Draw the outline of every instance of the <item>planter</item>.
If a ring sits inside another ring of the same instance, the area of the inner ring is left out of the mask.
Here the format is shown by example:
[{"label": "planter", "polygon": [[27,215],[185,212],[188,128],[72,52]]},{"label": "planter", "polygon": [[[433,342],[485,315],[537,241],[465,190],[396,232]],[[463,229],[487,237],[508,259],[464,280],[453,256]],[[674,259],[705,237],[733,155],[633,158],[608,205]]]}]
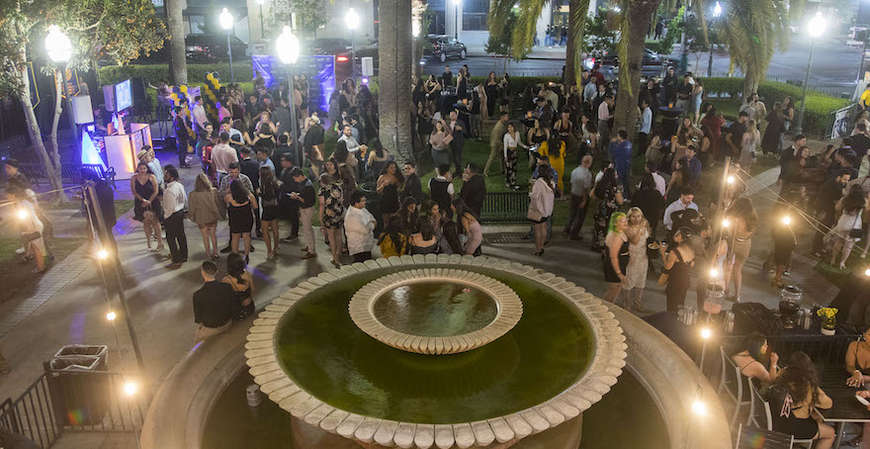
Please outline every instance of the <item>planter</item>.
[{"label": "planter", "polygon": [[826,327],[823,324],[823,326],[821,329],[821,334],[823,335],[830,336],[834,336],[835,334],[835,329]]}]

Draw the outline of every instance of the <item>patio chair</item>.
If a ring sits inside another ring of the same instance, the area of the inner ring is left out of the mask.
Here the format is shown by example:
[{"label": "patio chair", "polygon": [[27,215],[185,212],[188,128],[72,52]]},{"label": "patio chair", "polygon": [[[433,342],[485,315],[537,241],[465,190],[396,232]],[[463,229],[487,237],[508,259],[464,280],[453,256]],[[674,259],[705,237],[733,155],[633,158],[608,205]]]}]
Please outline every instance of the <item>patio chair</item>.
[{"label": "patio chair", "polygon": [[[772,423],[772,414],[769,402],[763,397],[755,386],[753,382],[749,381],[750,394],[752,395],[752,399],[760,404],[763,412],[764,426],[760,426],[755,419],[754,415],[750,415],[751,422],[756,426],[761,427],[769,431],[773,432]],[[797,444],[807,448],[807,449],[811,449],[815,440],[811,439],[795,439],[792,435],[792,445]]]},{"label": "patio chair", "polygon": [[737,432],[735,449],[791,449],[793,446],[793,436],[756,427],[740,425]]},{"label": "patio chair", "polygon": [[744,400],[744,383],[748,380],[740,372],[739,368],[725,352],[723,346],[720,346],[721,370],[720,381],[717,390],[717,394],[722,394],[723,390],[735,404],[735,408],[730,422],[732,430],[736,423],[738,414],[743,406],[749,405],[750,409],[750,418],[754,413],[753,404],[751,398]]}]

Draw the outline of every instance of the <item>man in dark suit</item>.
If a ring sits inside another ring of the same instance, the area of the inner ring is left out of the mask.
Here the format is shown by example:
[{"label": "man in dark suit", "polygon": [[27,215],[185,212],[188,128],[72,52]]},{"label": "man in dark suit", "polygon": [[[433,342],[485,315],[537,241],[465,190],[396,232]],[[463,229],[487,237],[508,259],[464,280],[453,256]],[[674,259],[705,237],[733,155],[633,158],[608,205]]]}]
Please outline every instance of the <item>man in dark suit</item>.
[{"label": "man in dark suit", "polygon": [[283,241],[289,242],[297,239],[299,230],[299,202],[290,200],[290,194],[294,192],[301,193],[300,187],[294,179],[293,174],[295,168],[290,154],[284,154],[281,156],[279,180],[282,182],[281,189],[281,195],[279,198],[279,209],[281,218],[289,219],[291,228],[290,233]]},{"label": "man in dark suit", "polygon": [[[254,189],[252,193],[256,197],[259,205],[259,162],[251,158],[251,149],[248,147],[243,147],[240,151],[241,160],[239,162],[240,172],[249,178]],[[260,208],[258,207],[255,212],[256,230],[257,237],[262,237],[260,213]]]},{"label": "man in dark suit", "polygon": [[479,172],[479,168],[473,163],[469,163],[464,170],[462,177],[463,181],[463,185],[461,189],[460,196],[465,203],[479,220],[486,192],[485,182],[483,177]]}]

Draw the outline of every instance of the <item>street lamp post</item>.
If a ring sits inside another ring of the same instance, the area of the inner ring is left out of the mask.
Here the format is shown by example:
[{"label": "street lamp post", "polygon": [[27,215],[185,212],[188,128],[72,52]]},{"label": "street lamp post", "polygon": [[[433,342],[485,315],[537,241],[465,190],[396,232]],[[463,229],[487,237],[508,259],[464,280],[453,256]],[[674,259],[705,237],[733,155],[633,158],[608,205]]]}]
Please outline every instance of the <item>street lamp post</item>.
[{"label": "street lamp post", "polygon": [[827,24],[826,19],[822,16],[821,12],[817,12],[807,24],[807,31],[810,37],[810,47],[807,66],[803,83],[801,106],[799,112],[797,124],[795,130],[795,135],[803,133],[802,127],[805,113],[809,76],[812,65],[813,59],[815,42],[824,32]]},{"label": "street lamp post", "polygon": [[264,27],[263,10],[263,4],[266,0],[257,0],[259,11],[260,30],[261,34],[261,40],[265,40],[265,31]]},{"label": "street lamp post", "polygon": [[345,22],[346,26],[351,32],[351,51],[352,73],[351,77],[354,78],[356,75],[355,43],[355,32],[359,25],[360,18],[353,8],[349,8],[345,15]]},{"label": "street lamp post", "polygon": [[294,83],[293,79],[294,75],[293,68],[298,59],[300,52],[300,46],[298,38],[295,36],[289,26],[284,26],[282,32],[276,40],[276,47],[279,59],[288,66],[288,75],[290,106],[291,132],[292,143],[294,148],[298,149],[298,122],[296,117]]},{"label": "street lamp post", "polygon": [[229,59],[230,77],[232,82],[234,83],[234,76],[232,55],[231,36],[234,23],[234,18],[227,8],[223,8],[223,9],[219,16],[220,26],[227,32],[227,51]]},{"label": "street lamp post", "polygon": [[460,23],[459,22],[459,9],[461,4],[461,0],[453,0],[455,17],[454,29],[455,33],[454,34],[455,40],[459,40],[458,34],[459,30]]},{"label": "street lamp post", "polygon": [[[708,61],[707,78],[712,77],[713,48],[713,44],[711,40],[709,43],[709,57]],[[711,22],[711,25],[719,18],[722,13],[722,7],[719,1],[716,1],[715,5],[712,12],[713,14]],[[710,33],[712,27],[708,27],[708,41]]]}]

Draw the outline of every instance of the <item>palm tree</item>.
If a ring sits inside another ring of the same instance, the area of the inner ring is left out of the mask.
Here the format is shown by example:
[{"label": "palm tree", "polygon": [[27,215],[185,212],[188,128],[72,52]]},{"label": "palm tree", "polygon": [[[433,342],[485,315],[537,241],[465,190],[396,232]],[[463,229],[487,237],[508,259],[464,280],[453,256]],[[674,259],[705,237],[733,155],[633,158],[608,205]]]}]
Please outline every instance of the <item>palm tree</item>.
[{"label": "palm tree", "polygon": [[[541,16],[544,6],[551,0],[492,0],[489,12],[488,27],[491,33],[497,33],[501,30],[505,29],[513,7],[518,12],[516,22],[511,31],[512,42],[511,47],[513,59],[518,60],[523,59],[532,49],[537,31],[537,20]],[[579,56],[582,45],[583,32],[590,0],[570,0],[570,7],[569,28],[566,51],[566,77],[572,78],[579,81],[580,75],[580,60]]]},{"label": "palm tree", "polygon": [[380,0],[379,7],[379,86],[378,102],[379,118],[379,138],[382,145],[396,154],[399,162],[412,161],[411,112],[412,98],[408,83],[411,78],[411,47],[407,44],[411,31],[411,2],[404,0]]},{"label": "palm tree", "polygon": [[633,133],[638,114],[638,100],[642,61],[645,46],[644,42],[653,16],[662,0],[621,0],[620,37],[618,46],[619,64],[619,91],[616,97],[614,120],[614,129],[623,128]]},{"label": "palm tree", "polygon": [[[777,49],[784,50],[789,44],[789,9],[787,0],[730,0],[724,19],[719,23],[724,41],[728,46],[732,65],[739,67],[744,74],[744,83],[743,90],[744,98],[756,91],[759,84],[764,78],[774,53]],[[703,15],[713,7],[715,0],[700,0],[696,12],[702,27],[704,38],[707,42],[707,26]],[[801,2],[792,2],[793,7]]]},{"label": "palm tree", "polygon": [[183,0],[165,0],[165,5],[167,17],[167,22],[170,39],[170,72],[171,80],[174,85],[187,84],[187,75],[186,56],[184,27],[182,11],[182,4]]}]

